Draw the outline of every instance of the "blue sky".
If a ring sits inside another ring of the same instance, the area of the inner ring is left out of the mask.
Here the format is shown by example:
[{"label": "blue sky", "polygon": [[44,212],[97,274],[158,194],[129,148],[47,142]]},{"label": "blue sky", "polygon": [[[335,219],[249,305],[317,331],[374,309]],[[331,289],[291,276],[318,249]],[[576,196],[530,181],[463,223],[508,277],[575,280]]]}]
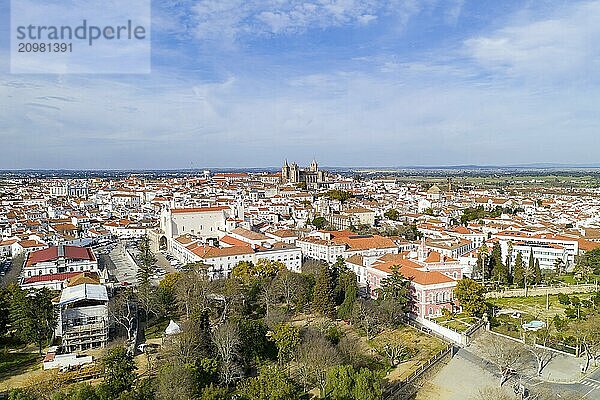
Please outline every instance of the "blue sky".
[{"label": "blue sky", "polygon": [[577,1],[391,0],[315,0],[293,1],[271,0],[162,0],[152,4],[152,73],[148,75],[13,75],[9,73],[9,0],[0,0],[0,168],[177,168],[278,166],[284,158],[307,164],[314,156],[322,165],[353,166],[458,165],[466,164],[503,165],[544,162],[569,163],[600,163],[597,150],[600,122],[598,82],[600,78],[600,1]]}]

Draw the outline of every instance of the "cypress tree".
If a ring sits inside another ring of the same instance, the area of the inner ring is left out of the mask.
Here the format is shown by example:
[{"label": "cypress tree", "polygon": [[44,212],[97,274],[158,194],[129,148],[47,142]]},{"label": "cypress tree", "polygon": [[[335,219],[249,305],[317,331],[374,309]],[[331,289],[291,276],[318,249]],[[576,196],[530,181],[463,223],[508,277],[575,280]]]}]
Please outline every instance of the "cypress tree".
[{"label": "cypress tree", "polygon": [[539,259],[535,259],[534,274],[535,283],[539,285],[542,281],[542,277],[541,270],[540,266]]},{"label": "cypress tree", "polygon": [[332,272],[328,266],[324,265],[319,271],[316,277],[315,285],[313,295],[313,311],[319,314],[331,317],[335,317],[335,286],[332,274]]},{"label": "cypress tree", "polygon": [[519,286],[517,287],[523,287],[524,285],[524,266],[522,256],[520,252],[518,252],[516,257],[515,260],[513,276],[513,282]]},{"label": "cypress tree", "polygon": [[490,258],[491,264],[491,271],[492,275],[496,281],[503,282],[508,282],[508,275],[506,267],[502,261],[502,255],[501,248],[499,242],[496,242],[493,247]]},{"label": "cypress tree", "polygon": [[507,276],[508,281],[509,283],[513,281],[514,277],[513,262],[512,258],[513,252],[513,248],[512,241],[508,243],[507,255],[505,261],[505,265]]}]

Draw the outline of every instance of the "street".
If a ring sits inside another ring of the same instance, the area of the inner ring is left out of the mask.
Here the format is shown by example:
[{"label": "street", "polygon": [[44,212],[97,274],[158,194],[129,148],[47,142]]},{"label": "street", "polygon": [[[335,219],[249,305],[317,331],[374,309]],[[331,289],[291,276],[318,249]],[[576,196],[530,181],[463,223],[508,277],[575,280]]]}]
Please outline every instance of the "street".
[{"label": "street", "polygon": [[[467,399],[478,394],[480,390],[499,387],[500,373],[495,365],[484,358],[481,347],[486,340],[490,340],[489,333],[485,333],[471,346],[460,349],[454,357],[440,372],[424,385],[417,395],[416,400],[456,400]],[[590,399],[600,399],[600,368],[594,369],[593,365],[585,378],[579,371],[580,359],[562,355],[552,360],[544,370],[541,377],[535,376],[535,367],[530,360],[525,361],[519,369],[520,376],[509,379],[503,386],[504,391],[509,395],[513,394],[512,385],[516,383],[523,383],[530,393],[543,393],[557,399],[565,398]],[[504,340],[494,336],[492,340]]]}]

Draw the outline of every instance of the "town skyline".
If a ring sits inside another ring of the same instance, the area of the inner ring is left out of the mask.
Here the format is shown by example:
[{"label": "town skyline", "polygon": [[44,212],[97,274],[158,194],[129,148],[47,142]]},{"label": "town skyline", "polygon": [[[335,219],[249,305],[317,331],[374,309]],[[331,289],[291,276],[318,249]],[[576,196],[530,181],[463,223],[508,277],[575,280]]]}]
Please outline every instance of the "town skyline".
[{"label": "town skyline", "polygon": [[598,1],[552,2],[439,2],[391,1],[319,3],[243,2],[232,0],[216,4],[203,0],[152,4],[152,73],[147,75],[21,75],[8,73],[9,51],[8,33],[10,8],[5,0],[0,5],[0,129],[0,138],[4,151],[0,160],[0,168],[64,168],[73,169],[190,168],[189,164],[226,167],[280,165],[280,153],[297,160],[321,159],[326,165],[504,165],[543,162],[568,163],[596,163],[598,115],[593,105],[599,103],[596,88],[600,75],[595,67],[600,49],[595,39],[600,8]]}]

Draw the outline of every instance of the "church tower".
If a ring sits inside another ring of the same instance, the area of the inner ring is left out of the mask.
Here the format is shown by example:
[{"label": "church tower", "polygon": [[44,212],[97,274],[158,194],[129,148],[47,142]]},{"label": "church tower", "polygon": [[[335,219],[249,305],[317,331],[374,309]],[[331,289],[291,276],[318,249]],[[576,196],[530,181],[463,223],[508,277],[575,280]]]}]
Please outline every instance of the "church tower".
[{"label": "church tower", "polygon": [[290,167],[286,159],[284,164],[282,168],[281,177],[282,182],[285,183],[289,181],[290,179]]},{"label": "church tower", "polygon": [[314,158],[310,165],[310,171],[313,172],[317,172],[318,170],[318,164]]},{"label": "church tower", "polygon": [[298,183],[300,180],[300,172],[299,167],[295,162],[291,164],[290,171],[290,182],[293,183]]}]

